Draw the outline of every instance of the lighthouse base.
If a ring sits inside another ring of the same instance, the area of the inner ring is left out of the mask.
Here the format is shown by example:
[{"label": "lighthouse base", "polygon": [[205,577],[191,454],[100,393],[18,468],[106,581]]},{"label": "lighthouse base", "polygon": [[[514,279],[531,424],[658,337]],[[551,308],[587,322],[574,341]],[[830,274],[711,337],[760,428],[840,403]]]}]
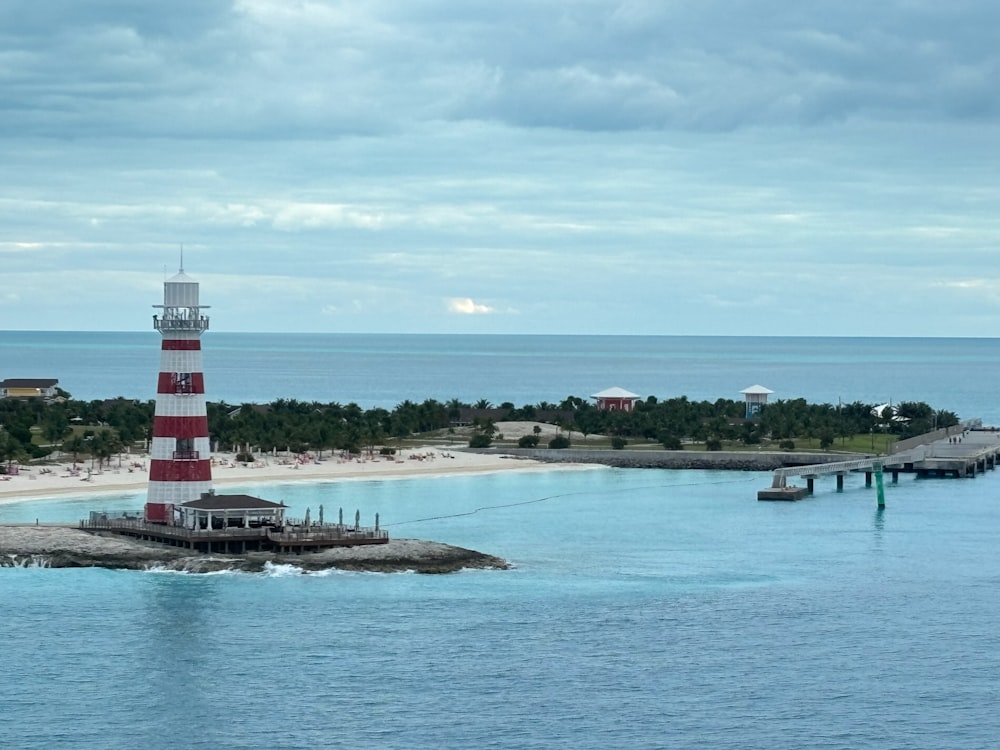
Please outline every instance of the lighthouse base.
[{"label": "lighthouse base", "polygon": [[173,520],[173,504],[165,503],[146,503],[144,507],[144,515],[146,523],[165,524],[172,524]]}]

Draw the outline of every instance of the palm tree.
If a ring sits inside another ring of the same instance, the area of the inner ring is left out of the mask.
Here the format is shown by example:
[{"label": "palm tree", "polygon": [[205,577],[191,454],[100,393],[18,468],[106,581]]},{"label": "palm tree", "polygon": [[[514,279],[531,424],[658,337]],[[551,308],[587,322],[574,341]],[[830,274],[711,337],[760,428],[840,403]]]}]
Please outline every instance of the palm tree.
[{"label": "palm tree", "polygon": [[88,443],[78,434],[72,436],[63,442],[61,449],[66,452],[72,453],[74,463],[78,463],[79,454],[88,450]]}]

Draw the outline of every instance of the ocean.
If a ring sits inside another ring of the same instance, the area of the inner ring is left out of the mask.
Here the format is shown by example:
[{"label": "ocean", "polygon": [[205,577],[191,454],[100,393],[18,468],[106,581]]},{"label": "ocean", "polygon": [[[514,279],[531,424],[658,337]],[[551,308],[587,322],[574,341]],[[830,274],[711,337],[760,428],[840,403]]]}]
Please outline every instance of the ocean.
[{"label": "ocean", "polygon": [[[293,516],[318,505],[379,514],[391,534],[439,540],[502,556],[516,565],[511,571],[470,571],[441,576],[325,572],[306,575],[283,565],[257,575],[0,568],[0,644],[2,648],[0,747],[21,748],[486,748],[988,748],[1000,737],[1000,551],[1000,476],[995,471],[965,480],[902,479],[887,486],[884,512],[861,480],[848,480],[842,494],[820,479],[815,496],[799,503],[760,503],[754,499],[769,473],[592,469],[517,474],[250,486],[241,489],[289,504]],[[212,334],[204,339],[208,389],[234,402],[285,397],[387,405],[430,397],[535,403],[620,385],[643,395],[736,398],[741,388],[759,381],[782,396],[821,401],[921,400],[996,423],[997,348],[991,340],[751,339],[544,337],[295,337],[280,356],[280,337]],[[98,354],[86,354],[90,338],[119,341],[120,352],[104,359],[123,395],[149,397],[157,364],[156,340],[142,334],[19,334],[0,336],[3,377],[56,377],[74,396],[101,398]],[[0,506],[0,521],[76,519],[90,507],[135,508],[142,495],[39,500]],[[64,353],[22,354],[50,335]],[[244,360],[222,339],[258,344]],[[269,357],[280,377],[267,379]],[[227,386],[227,372],[246,374]],[[20,371],[34,361],[43,371]]]},{"label": "ocean", "polygon": [[[1000,404],[993,391],[1000,378],[1000,345],[995,339],[857,338],[491,335],[287,334],[209,333],[202,338],[208,399],[234,404],[267,402],[283,398],[390,408],[407,399],[418,402],[428,399],[516,404],[557,403],[571,395],[585,398],[610,386],[620,386],[644,397],[742,400],[741,389],[759,383],[775,391],[773,399],[805,398],[810,403],[923,401],[958,413],[964,419],[974,417],[1000,422]],[[159,336],[153,332],[115,333],[0,331],[0,378],[59,378],[60,386],[78,399],[154,398],[159,358]]]}]

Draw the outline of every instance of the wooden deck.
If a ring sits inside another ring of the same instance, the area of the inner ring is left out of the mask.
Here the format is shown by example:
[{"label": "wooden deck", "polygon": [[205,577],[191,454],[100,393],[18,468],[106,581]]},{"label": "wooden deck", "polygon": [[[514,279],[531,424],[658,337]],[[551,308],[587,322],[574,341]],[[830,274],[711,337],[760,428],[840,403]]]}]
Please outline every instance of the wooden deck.
[{"label": "wooden deck", "polygon": [[144,541],[189,549],[204,553],[240,554],[256,551],[269,551],[283,554],[313,552],[332,547],[344,547],[388,543],[388,532],[370,527],[357,527],[338,524],[313,524],[309,526],[259,527],[236,527],[225,529],[191,529],[147,522],[141,519],[127,518],[81,519],[79,529],[94,533],[108,533],[127,536]]}]

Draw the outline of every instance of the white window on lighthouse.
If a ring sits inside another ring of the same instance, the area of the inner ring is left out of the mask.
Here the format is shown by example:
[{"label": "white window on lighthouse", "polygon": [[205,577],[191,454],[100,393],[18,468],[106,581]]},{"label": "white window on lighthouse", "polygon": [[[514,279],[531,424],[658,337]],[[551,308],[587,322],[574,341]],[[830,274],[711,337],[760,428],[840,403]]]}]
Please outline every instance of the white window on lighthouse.
[{"label": "white window on lighthouse", "polygon": [[175,394],[189,394],[193,393],[192,373],[173,373],[173,388]]},{"label": "white window on lighthouse", "polygon": [[177,438],[173,455],[174,460],[197,460],[199,457],[198,451],[194,448],[194,438]]}]

